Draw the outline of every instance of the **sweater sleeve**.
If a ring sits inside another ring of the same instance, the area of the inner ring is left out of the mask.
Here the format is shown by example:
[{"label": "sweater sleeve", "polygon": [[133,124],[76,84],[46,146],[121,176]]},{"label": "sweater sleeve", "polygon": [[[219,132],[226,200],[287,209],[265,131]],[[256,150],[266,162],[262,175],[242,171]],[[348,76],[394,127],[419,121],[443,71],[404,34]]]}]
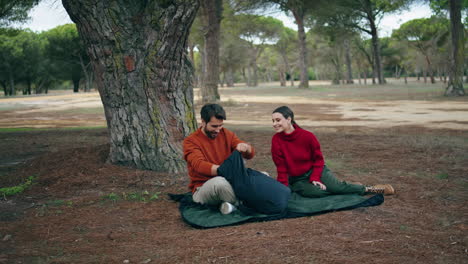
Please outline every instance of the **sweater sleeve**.
[{"label": "sweater sleeve", "polygon": [[280,143],[273,136],[272,141],[271,150],[272,158],[276,166],[277,170],[277,181],[278,181],[286,186],[288,186],[289,185],[288,180],[287,168],[286,164],[285,159],[282,152],[280,147]]},{"label": "sweater sleeve", "polygon": [[313,169],[309,180],[310,182],[314,181],[318,181],[321,182],[321,178],[323,170],[324,164],[324,159],[321,150],[320,144],[315,136],[316,135],[311,134],[311,149],[312,149],[311,153],[312,167]]},{"label": "sweater sleeve", "polygon": [[206,161],[205,157],[202,152],[200,146],[193,141],[193,139],[187,138],[183,141],[184,158],[191,166],[195,171],[201,174],[206,175],[211,175],[211,169],[214,164],[207,161]]}]

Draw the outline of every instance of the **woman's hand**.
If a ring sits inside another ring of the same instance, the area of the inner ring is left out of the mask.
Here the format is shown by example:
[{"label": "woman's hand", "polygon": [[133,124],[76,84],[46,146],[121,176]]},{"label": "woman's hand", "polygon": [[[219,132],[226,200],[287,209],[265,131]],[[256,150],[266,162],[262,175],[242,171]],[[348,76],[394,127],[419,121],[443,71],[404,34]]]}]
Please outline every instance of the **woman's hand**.
[{"label": "woman's hand", "polygon": [[326,190],[326,186],[322,183],[317,181],[312,181],[312,184],[319,187],[321,190]]}]

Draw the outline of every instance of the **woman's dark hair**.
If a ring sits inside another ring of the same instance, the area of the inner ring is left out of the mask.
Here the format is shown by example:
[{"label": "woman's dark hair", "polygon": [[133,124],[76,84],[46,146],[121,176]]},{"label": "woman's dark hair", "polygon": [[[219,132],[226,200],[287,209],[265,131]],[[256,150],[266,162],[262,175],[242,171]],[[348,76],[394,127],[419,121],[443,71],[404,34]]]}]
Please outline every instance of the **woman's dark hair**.
[{"label": "woman's dark hair", "polygon": [[296,121],[295,123],[294,115],[293,111],[288,107],[286,106],[282,106],[277,108],[271,113],[279,113],[283,115],[286,119],[290,117],[291,117],[291,123],[297,125]]},{"label": "woman's dark hair", "polygon": [[214,116],[218,119],[226,120],[226,114],[224,109],[220,105],[216,104],[207,104],[203,106],[200,113],[201,115],[202,121],[203,119],[206,123],[210,122],[211,118]]}]

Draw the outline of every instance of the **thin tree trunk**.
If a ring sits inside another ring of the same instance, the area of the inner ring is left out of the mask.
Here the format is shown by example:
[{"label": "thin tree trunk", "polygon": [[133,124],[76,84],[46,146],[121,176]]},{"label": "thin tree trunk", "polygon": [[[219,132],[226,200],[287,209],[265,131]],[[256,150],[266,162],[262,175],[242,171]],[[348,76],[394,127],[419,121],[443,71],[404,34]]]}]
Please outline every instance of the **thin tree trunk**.
[{"label": "thin tree trunk", "polygon": [[465,91],[463,85],[464,53],[464,32],[463,25],[461,22],[461,18],[462,0],[449,0],[450,17],[451,25],[452,53],[449,74],[449,83],[447,89],[446,87],[445,95],[452,95],[461,96],[465,95]]},{"label": "thin tree trunk", "polygon": [[220,96],[218,91],[219,75],[219,46],[220,31],[222,7],[222,0],[200,0],[203,21],[204,35],[205,65],[206,69],[203,80],[202,93],[202,102],[204,103],[220,101]]},{"label": "thin tree trunk", "polygon": [[204,50],[204,44],[203,46],[200,50],[201,67],[200,74],[198,80],[198,87],[200,87],[200,91],[204,85],[204,78],[206,70],[206,66],[205,57],[206,56]]},{"label": "thin tree trunk", "polygon": [[89,88],[90,82],[90,75],[87,69],[87,67],[84,63],[83,59],[81,55],[79,55],[80,65],[84,75],[85,79],[85,86],[84,91],[87,92],[90,90],[90,86]]},{"label": "thin tree trunk", "polygon": [[349,39],[345,39],[344,42],[345,54],[345,58],[347,70],[346,83],[348,84],[352,84],[354,83],[352,73],[351,53],[350,48]]},{"label": "thin tree trunk", "polygon": [[14,78],[12,73],[10,71],[9,78],[10,83],[9,81],[10,86],[9,87],[9,91],[8,95],[12,96],[15,95],[16,95],[15,82]]},{"label": "thin tree trunk", "polygon": [[226,81],[227,87],[234,87],[234,75],[232,67],[229,66],[228,68],[227,77]]},{"label": "thin tree trunk", "polygon": [[156,1],[104,1],[84,0],[78,1],[62,0],[64,6],[71,18],[76,24],[80,35],[84,42],[94,70],[97,85],[105,111],[110,141],[110,151],[108,159],[111,163],[152,170],[176,173],[186,171],[186,165],[182,153],[182,140],[197,128],[193,104],[192,67],[185,53],[189,30],[198,9],[198,1],[177,0],[164,2]]},{"label": "thin tree trunk", "polygon": [[364,84],[367,85],[367,70],[365,70],[364,73]]},{"label": "thin tree trunk", "polygon": [[308,55],[306,43],[306,37],[304,25],[304,15],[302,11],[293,9],[292,12],[295,18],[296,23],[298,27],[298,33],[299,49],[300,53],[299,58],[300,80],[299,88],[309,88],[308,75]]},{"label": "thin tree trunk", "polygon": [[280,82],[280,86],[285,87],[286,85],[286,74],[284,68],[285,67],[279,66],[278,69],[278,74]]},{"label": "thin tree trunk", "polygon": [[375,74],[378,80],[379,84],[385,84],[382,67],[380,50],[380,46],[377,29],[374,18],[374,15],[373,15],[370,10],[367,15],[367,16],[371,30],[372,43],[374,59],[374,64]]}]

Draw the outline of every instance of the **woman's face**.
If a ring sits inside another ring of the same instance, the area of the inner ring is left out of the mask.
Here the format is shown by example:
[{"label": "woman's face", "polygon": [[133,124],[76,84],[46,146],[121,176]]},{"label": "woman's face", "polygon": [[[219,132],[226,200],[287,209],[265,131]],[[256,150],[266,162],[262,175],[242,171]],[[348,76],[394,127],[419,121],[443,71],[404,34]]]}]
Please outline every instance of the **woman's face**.
[{"label": "woman's face", "polygon": [[286,119],[282,114],[276,112],[272,114],[272,117],[273,127],[276,133],[284,132],[285,131],[289,131],[291,126],[291,117],[290,117]]}]

